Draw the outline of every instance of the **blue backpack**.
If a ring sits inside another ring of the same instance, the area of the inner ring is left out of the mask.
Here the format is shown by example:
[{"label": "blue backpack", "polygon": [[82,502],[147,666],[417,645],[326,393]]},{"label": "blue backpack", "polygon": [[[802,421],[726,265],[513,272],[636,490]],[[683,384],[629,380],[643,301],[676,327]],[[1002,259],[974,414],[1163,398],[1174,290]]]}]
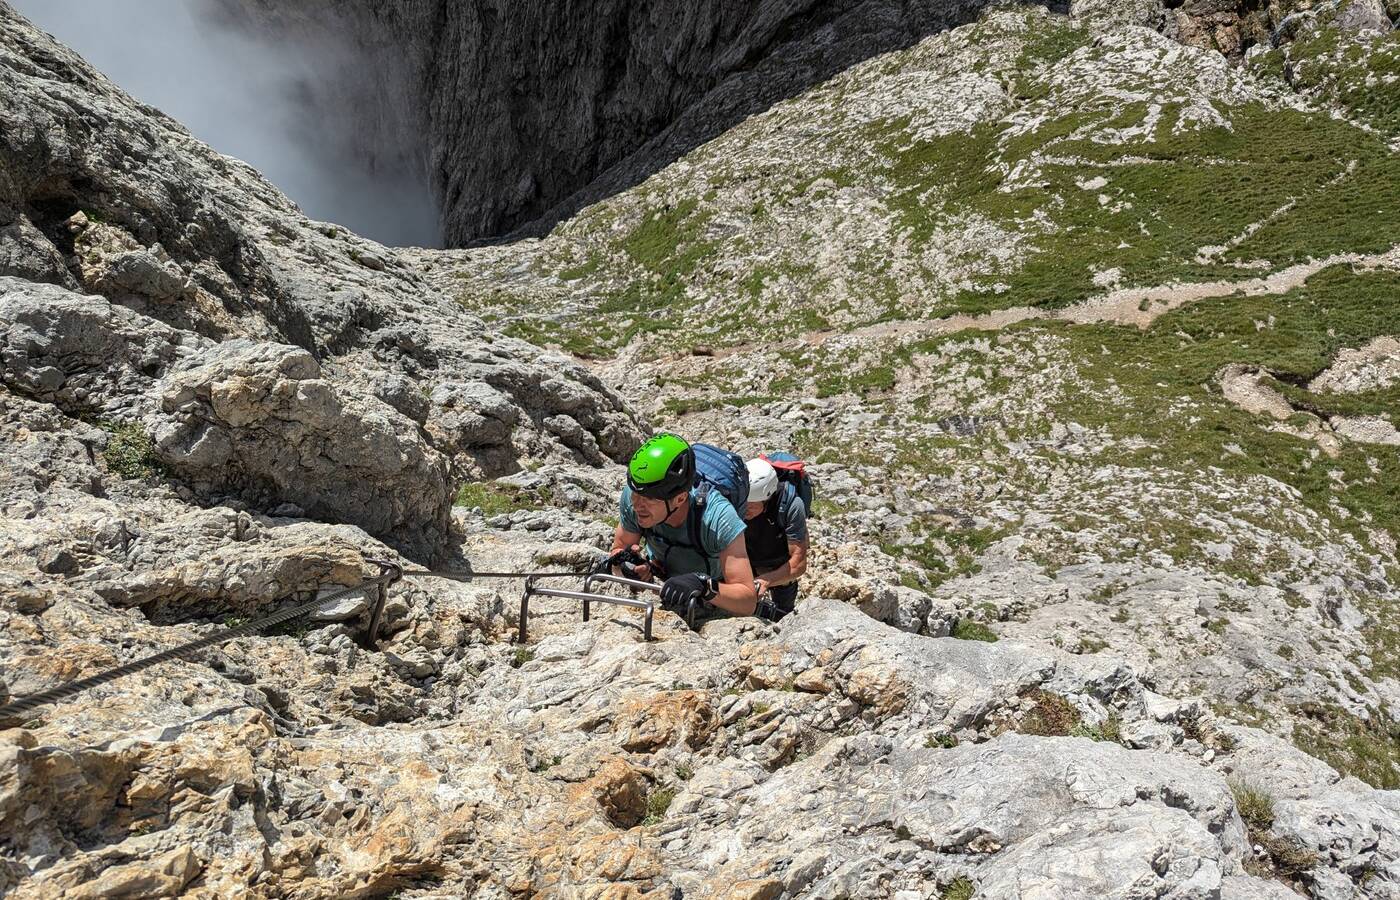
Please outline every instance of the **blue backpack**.
[{"label": "blue backpack", "polygon": [[761,455],[761,458],[772,464],[781,482],[793,485],[798,497],[803,503],[807,516],[811,518],[814,495],[814,487],[812,479],[805,469],[805,463],[796,455],[786,452],[776,452]]},{"label": "blue backpack", "polygon": [[696,463],[696,487],[700,487],[702,496],[710,490],[716,490],[728,500],[742,518],[750,487],[746,462],[737,454],[712,445],[698,443],[692,445]]}]

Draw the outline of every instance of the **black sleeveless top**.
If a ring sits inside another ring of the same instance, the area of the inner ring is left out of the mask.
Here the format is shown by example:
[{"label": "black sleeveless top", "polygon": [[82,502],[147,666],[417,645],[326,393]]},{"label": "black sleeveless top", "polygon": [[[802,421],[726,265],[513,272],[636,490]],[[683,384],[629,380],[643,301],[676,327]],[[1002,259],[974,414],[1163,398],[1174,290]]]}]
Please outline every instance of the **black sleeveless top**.
[{"label": "black sleeveless top", "polygon": [[787,504],[791,502],[800,502],[790,484],[782,484],[779,491],[768,501],[760,514],[746,523],[745,540],[748,556],[755,574],[774,570],[788,563],[790,558],[790,548],[784,524]]}]

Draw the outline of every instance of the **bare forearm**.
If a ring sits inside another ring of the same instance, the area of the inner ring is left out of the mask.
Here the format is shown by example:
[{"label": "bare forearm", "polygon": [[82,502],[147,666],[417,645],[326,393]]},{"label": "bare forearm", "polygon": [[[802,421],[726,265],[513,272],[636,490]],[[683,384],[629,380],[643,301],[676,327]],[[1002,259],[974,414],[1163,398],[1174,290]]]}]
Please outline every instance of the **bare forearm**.
[{"label": "bare forearm", "polygon": [[783,585],[795,580],[799,576],[794,576],[791,571],[791,565],[788,563],[774,570],[764,573],[759,573],[757,577],[771,587]]},{"label": "bare forearm", "polygon": [[635,543],[640,536],[629,533],[620,525],[615,528],[614,539],[610,550],[610,554],[615,553],[620,550],[630,546]]},{"label": "bare forearm", "polygon": [[718,592],[711,602],[716,606],[734,615],[747,616],[752,615],[755,611],[758,597],[753,584],[751,582],[742,584],[721,583],[718,587]]},{"label": "bare forearm", "polygon": [[787,563],[767,573],[761,573],[757,576],[770,587],[774,587],[790,583],[799,580],[805,572],[807,567],[807,549],[805,545],[796,545],[793,549]]}]

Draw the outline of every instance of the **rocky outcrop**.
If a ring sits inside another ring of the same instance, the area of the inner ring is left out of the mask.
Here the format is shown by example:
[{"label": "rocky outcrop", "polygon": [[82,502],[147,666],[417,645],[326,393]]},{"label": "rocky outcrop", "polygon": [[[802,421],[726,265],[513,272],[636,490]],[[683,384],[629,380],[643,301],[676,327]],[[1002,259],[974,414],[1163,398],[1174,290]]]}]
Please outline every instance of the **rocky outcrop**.
[{"label": "rocky outcrop", "polygon": [[1312,379],[1308,386],[1309,390],[1318,393],[1328,392],[1350,394],[1381,390],[1400,384],[1400,337],[1380,337],[1359,348],[1343,350],[1328,368]]},{"label": "rocky outcrop", "polygon": [[0,276],[0,361],[4,361],[0,376],[11,389],[55,405],[72,415],[93,418],[108,416],[138,416],[153,410],[153,383],[179,360],[212,346],[207,339],[174,329],[98,297],[82,296],[58,287]]},{"label": "rocky outcrop", "polygon": [[1384,0],[1327,0],[1320,2],[1305,0],[1273,0],[1263,3],[1247,0],[1188,0],[1167,5],[1164,32],[1187,45],[1216,50],[1236,60],[1253,46],[1270,47],[1308,35],[1322,25],[1334,27],[1346,34],[1379,34],[1391,31],[1397,10],[1388,11]]},{"label": "rocky outcrop", "polygon": [[[517,471],[525,458],[599,462],[624,458],[640,439],[640,430],[617,396],[579,366],[518,341],[494,335],[385,249],[331,226],[312,223],[257,173],[193,140],[179,125],[133,102],[75,55],[28,26],[12,9],[0,9],[0,222],[0,260],[5,260],[5,384],[80,417],[146,418],[163,461],[205,497],[236,496],[272,509],[284,503],[387,535],[402,527],[421,552],[441,539],[455,482]],[[345,505],[322,495],[330,484],[357,484],[357,499]],[[276,452],[238,434],[267,436],[269,424],[286,438]],[[158,389],[175,361],[194,353],[204,358]],[[232,409],[232,382],[244,389]],[[255,341],[228,349],[214,342]]]},{"label": "rocky outcrop", "polygon": [[414,423],[376,398],[343,398],[324,377],[313,357],[299,348],[234,340],[220,344],[190,358],[158,384],[161,417],[153,429],[154,449],[159,460],[204,496],[227,494],[280,514],[348,522],[378,536],[408,538],[428,548],[445,540],[452,494],[446,460],[429,445]]}]

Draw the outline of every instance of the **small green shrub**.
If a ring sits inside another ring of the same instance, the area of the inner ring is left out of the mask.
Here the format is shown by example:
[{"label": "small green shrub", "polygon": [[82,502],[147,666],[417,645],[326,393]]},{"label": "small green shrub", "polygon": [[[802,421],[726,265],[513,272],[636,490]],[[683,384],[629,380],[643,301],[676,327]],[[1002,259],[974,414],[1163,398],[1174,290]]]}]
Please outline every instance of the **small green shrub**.
[{"label": "small green shrub", "polygon": [[510,664],[512,668],[519,668],[534,659],[534,653],[532,649],[528,647],[517,647],[512,656]]},{"label": "small green shrub", "polygon": [[1031,694],[1034,704],[1032,708],[1022,719],[1016,730],[1023,734],[1047,737],[1061,737],[1071,735],[1082,723],[1079,712],[1064,696],[1051,692],[1038,689]]},{"label": "small green shrub", "polygon": [[966,640],[974,640],[988,642],[996,642],[999,638],[989,627],[981,623],[966,619],[959,619],[953,627],[950,636],[957,639]]},{"label": "small green shrub", "polygon": [[1094,637],[1085,636],[1081,638],[1079,643],[1074,652],[1080,654],[1095,654],[1101,652],[1109,646],[1106,642]]},{"label": "small green shrub", "polygon": [[1274,799],[1266,790],[1243,778],[1230,778],[1227,783],[1235,799],[1237,808],[1246,825],[1252,830],[1265,831],[1272,827],[1275,818]]},{"label": "small green shrub", "polygon": [[469,482],[461,486],[454,501],[457,506],[471,508],[481,508],[483,516],[490,517],[547,504],[552,498],[545,492],[536,492],[526,491],[516,487],[492,482]]},{"label": "small green shrub", "polygon": [[111,435],[102,455],[110,471],[126,479],[142,479],[154,476],[161,472],[161,466],[155,454],[152,440],[144,428],[138,423],[119,424],[104,422],[99,425]]},{"label": "small green shrub", "polygon": [[1123,723],[1117,713],[1112,713],[1100,723],[1096,724],[1079,723],[1070,729],[1070,736],[1091,738],[1091,740],[1104,742],[1122,743],[1121,727]]},{"label": "small green shrub", "polygon": [[975,894],[975,888],[972,882],[964,877],[959,877],[940,889],[940,900],[970,900]]},{"label": "small green shrub", "polygon": [[1286,882],[1294,880],[1315,866],[1318,860],[1316,855],[1292,839],[1278,835],[1271,830],[1275,819],[1274,798],[1267,790],[1243,778],[1235,777],[1226,781],[1235,799],[1237,809],[1245,824],[1250,842],[1263,850],[1262,858],[1250,856],[1245,862],[1246,871],[1259,877],[1276,877]]},{"label": "small green shrub", "polygon": [[657,788],[648,795],[646,806],[646,815],[641,824],[645,826],[655,824],[663,819],[677,792],[674,788]]}]

